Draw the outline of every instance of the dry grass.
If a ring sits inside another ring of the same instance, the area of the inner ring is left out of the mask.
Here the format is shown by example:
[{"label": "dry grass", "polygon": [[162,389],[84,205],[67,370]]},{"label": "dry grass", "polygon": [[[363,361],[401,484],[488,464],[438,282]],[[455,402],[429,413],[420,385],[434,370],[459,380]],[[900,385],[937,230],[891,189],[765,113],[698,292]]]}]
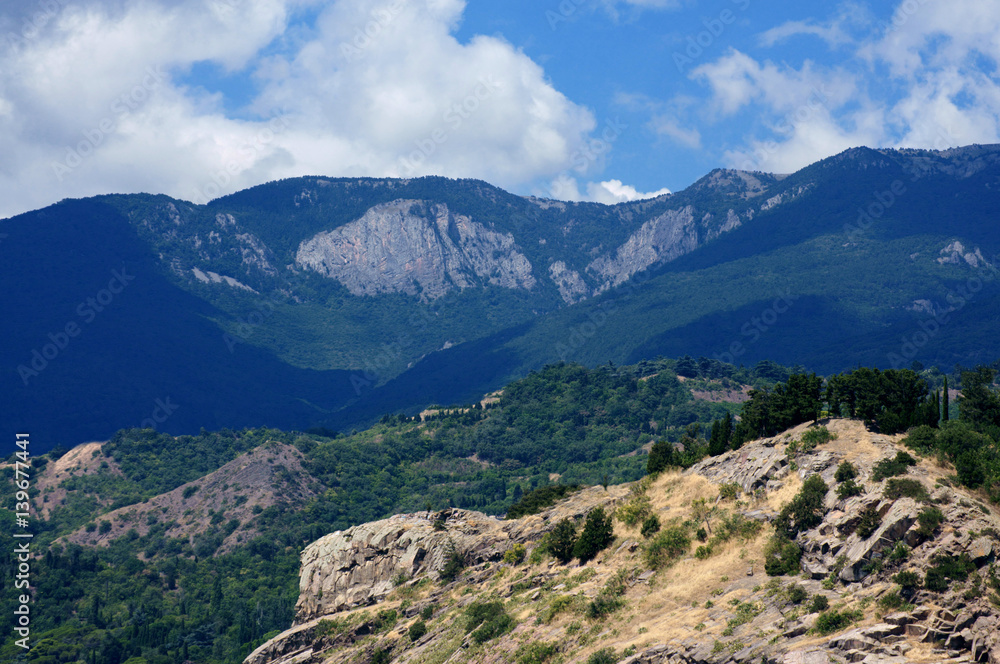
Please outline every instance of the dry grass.
[{"label": "dry grass", "polygon": [[66,480],[75,475],[97,474],[103,461],[108,464],[107,472],[120,475],[121,471],[113,459],[104,457],[101,451],[103,445],[100,441],[78,445],[54,462],[49,463],[37,477],[36,487],[40,490],[35,502],[44,519],[49,518],[51,511],[60,506],[68,492],[60,486]]}]

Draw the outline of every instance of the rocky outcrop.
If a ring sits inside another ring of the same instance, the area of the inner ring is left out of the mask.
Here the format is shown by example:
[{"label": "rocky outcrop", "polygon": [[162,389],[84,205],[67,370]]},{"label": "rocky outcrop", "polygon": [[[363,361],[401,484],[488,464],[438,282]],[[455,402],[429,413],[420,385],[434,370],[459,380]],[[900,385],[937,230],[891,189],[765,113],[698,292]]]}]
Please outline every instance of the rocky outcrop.
[{"label": "rocky outcrop", "polygon": [[690,252],[699,247],[699,230],[694,218],[691,205],[677,210],[670,210],[659,216],[646,222],[621,246],[612,254],[599,257],[588,265],[587,270],[598,276],[609,287],[616,286],[625,282],[638,272],[658,263],[671,260]]},{"label": "rocky outcrop", "polygon": [[296,254],[296,264],[341,282],[353,295],[372,295],[380,293],[405,293],[435,299],[453,290],[488,284],[506,288],[531,290],[536,284],[530,261],[517,249],[513,235],[496,232],[466,216],[452,213],[445,204],[433,204],[412,200],[398,200],[371,208],[360,219],[329,231],[322,232],[301,243]]},{"label": "rocky outcrop", "polygon": [[569,269],[563,261],[556,261],[549,268],[549,276],[556,284],[559,290],[560,295],[565,303],[570,304],[574,304],[585,299],[589,295],[589,290],[586,283],[578,272]]},{"label": "rocky outcrop", "polygon": [[476,565],[501,558],[507,549],[515,543],[524,543],[538,539],[562,518],[580,519],[595,507],[611,505],[627,492],[623,487],[595,487],[579,491],[571,500],[563,502],[539,514],[507,522],[478,512],[456,509],[394,516],[384,520],[364,524],[325,536],[303,550],[300,577],[300,598],[296,609],[298,621],[306,621],[321,616],[375,603],[386,597],[401,580],[429,576],[436,577],[453,551],[462,557],[467,565]]}]

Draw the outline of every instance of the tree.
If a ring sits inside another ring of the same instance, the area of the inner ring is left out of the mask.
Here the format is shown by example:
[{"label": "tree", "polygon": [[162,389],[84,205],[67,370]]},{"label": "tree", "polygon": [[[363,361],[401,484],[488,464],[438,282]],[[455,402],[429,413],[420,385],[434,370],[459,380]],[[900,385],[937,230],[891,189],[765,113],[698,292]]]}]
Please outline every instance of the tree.
[{"label": "tree", "polygon": [[646,470],[648,474],[653,475],[658,473],[673,465],[677,465],[675,457],[675,448],[673,443],[663,439],[654,442],[648,457]]},{"label": "tree", "polygon": [[722,430],[722,420],[714,420],[712,426],[708,451],[710,456],[717,456],[726,451],[726,442]]},{"label": "tree", "polygon": [[686,355],[679,359],[678,358],[675,368],[675,373],[679,376],[690,378],[696,378],[699,372],[697,363],[690,356]]},{"label": "tree", "polygon": [[950,399],[947,376],[944,377],[942,408],[942,415],[941,417],[942,421],[949,421],[950,417]]},{"label": "tree", "polygon": [[549,536],[548,548],[550,553],[562,563],[567,563],[573,558],[576,541],[576,527],[570,519],[563,519],[556,526]]},{"label": "tree", "polygon": [[710,535],[712,532],[710,522],[710,518],[714,516],[717,510],[714,504],[711,504],[706,498],[701,498],[696,500],[692,501],[691,506],[693,519],[697,522],[704,521]]},{"label": "tree", "polygon": [[614,539],[613,526],[611,516],[605,513],[603,507],[595,507],[588,515],[582,533],[574,545],[573,554],[583,562],[587,562],[602,550],[608,547]]}]

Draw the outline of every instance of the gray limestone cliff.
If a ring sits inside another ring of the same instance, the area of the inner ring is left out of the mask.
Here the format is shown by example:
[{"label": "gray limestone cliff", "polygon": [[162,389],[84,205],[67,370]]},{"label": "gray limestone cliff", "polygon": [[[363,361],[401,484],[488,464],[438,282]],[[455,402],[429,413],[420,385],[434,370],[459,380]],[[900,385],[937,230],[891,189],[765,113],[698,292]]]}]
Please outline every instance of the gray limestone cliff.
[{"label": "gray limestone cliff", "polygon": [[371,208],[360,219],[332,230],[320,233],[301,243],[296,254],[296,264],[341,282],[353,295],[369,295],[399,292],[435,299],[453,290],[489,284],[506,288],[531,290],[536,284],[531,263],[518,249],[513,235],[494,231],[466,216],[452,213],[445,204],[433,204],[412,200],[399,200]]}]

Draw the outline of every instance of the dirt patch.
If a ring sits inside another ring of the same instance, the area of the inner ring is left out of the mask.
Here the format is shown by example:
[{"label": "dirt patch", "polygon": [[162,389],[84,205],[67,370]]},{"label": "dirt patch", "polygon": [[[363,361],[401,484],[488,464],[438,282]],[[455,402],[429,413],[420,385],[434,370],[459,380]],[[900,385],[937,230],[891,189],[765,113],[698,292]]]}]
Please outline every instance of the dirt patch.
[{"label": "dirt patch", "polygon": [[113,459],[104,457],[102,450],[103,442],[91,442],[76,446],[57,460],[48,464],[37,477],[36,485],[39,491],[34,503],[44,519],[48,519],[52,511],[63,503],[68,493],[62,484],[71,477],[97,474],[101,472],[107,472],[122,476],[121,471]]}]

